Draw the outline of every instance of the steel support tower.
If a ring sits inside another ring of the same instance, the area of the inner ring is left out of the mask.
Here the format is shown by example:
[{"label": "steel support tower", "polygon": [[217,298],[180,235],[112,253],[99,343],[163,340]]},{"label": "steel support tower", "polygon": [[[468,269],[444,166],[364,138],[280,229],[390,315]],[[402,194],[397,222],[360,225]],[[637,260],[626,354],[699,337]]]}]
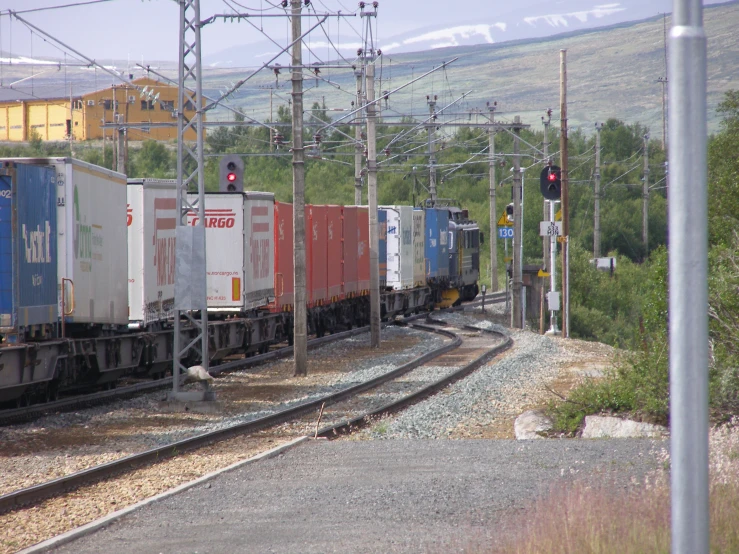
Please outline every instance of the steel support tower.
[{"label": "steel support tower", "polygon": [[[178,89],[177,197],[175,303],[173,367],[173,389],[168,399],[181,401],[215,399],[211,390],[200,393],[187,393],[180,391],[180,375],[193,350],[198,353],[202,365],[207,371],[209,358],[208,349],[205,250],[203,126],[204,109],[202,91],[200,17],[200,0],[179,0],[180,16]],[[185,137],[189,130],[194,130],[196,134],[196,146],[186,143]],[[195,337],[190,340],[182,336],[183,329],[191,327],[196,330]],[[193,106],[196,115],[191,119],[185,118],[185,106]],[[189,212],[198,213],[193,225],[187,225]],[[192,202],[188,197],[188,193],[197,192],[197,198]]]}]

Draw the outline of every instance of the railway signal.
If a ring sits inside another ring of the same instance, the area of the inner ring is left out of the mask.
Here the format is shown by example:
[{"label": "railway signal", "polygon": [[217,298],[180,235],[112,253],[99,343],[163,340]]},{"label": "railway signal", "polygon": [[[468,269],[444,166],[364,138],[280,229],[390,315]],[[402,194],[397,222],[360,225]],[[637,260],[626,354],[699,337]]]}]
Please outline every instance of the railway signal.
[{"label": "railway signal", "polygon": [[545,199],[550,200],[559,200],[561,196],[561,171],[560,167],[551,164],[543,169],[540,176],[540,190]]},{"label": "railway signal", "polygon": [[219,165],[219,192],[228,192],[243,191],[244,187],[243,181],[244,163],[240,156],[233,154],[222,156]]},{"label": "railway signal", "polygon": [[512,224],[514,220],[514,207],[513,203],[509,203],[505,208],[506,218],[507,221]]}]

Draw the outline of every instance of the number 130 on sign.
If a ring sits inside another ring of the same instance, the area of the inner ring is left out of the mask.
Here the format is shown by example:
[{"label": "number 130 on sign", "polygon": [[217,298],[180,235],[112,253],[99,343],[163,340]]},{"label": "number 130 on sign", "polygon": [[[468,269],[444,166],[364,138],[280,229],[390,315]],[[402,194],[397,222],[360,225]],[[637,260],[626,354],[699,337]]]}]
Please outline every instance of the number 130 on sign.
[{"label": "number 130 on sign", "polygon": [[512,239],[514,235],[514,231],[512,227],[499,227],[498,230],[498,237],[501,239]]}]

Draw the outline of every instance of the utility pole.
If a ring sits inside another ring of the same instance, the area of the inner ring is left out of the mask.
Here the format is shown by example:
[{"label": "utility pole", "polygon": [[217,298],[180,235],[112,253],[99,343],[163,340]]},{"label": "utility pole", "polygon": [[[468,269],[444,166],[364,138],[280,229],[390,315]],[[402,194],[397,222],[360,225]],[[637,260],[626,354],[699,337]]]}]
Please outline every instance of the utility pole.
[{"label": "utility pole", "polygon": [[436,123],[435,106],[436,108],[436,96],[434,96],[433,100],[427,95],[427,100],[429,108],[428,141],[429,169],[429,191],[432,203],[432,205],[435,205],[437,196],[436,185],[436,169],[435,165],[436,161],[434,152],[435,148],[433,142],[433,134],[435,129]]},{"label": "utility pole", "polygon": [[[361,135],[362,131],[360,124],[361,118],[361,112],[357,112],[357,116],[355,120],[355,199],[354,201],[355,205],[361,205],[362,201],[362,166],[363,148]],[[363,73],[362,69],[355,70],[356,84],[356,109],[361,108],[363,104],[362,99],[362,89]]]},{"label": "utility pole", "polygon": [[566,49],[561,49],[560,54],[560,96],[561,104],[560,108],[561,128],[560,136],[561,196],[561,203],[563,230],[562,269],[563,273],[562,286],[563,307],[562,328],[562,334],[563,338],[569,338],[569,212],[568,168],[567,107],[566,93],[567,89],[566,56]]},{"label": "utility pole", "polygon": [[[512,327],[522,329],[524,325],[522,290],[522,251],[521,246],[523,239],[521,200],[522,192],[519,147],[520,149],[520,127],[514,127],[513,160],[514,164],[513,187],[513,214],[514,222],[513,271],[512,310]],[[520,123],[520,116],[515,116],[514,125]]]},{"label": "utility pole", "polygon": [[125,166],[125,135],[126,131],[124,126],[119,126],[117,129],[117,156],[116,171],[124,174],[126,173]]},{"label": "utility pole", "polygon": [[74,113],[73,88],[74,85],[70,84],[70,116],[69,139],[70,157],[74,157],[73,145]]},{"label": "utility pole", "polygon": [[305,179],[303,136],[303,96],[302,67],[301,14],[302,0],[291,0],[292,15],[291,19],[292,27],[292,90],[293,176],[294,286],[295,290],[294,307],[294,338],[293,342],[295,366],[294,376],[307,376],[307,323],[306,288]]},{"label": "utility pole", "polygon": [[497,222],[496,189],[495,162],[495,140],[494,113],[498,102],[493,102],[493,104],[488,103],[488,108],[490,115],[490,125],[488,130],[489,138],[489,193],[490,199],[489,203],[490,235],[489,240],[490,244],[491,276],[491,291],[496,293],[499,289],[497,254]]},{"label": "utility pole", "polygon": [[600,205],[601,193],[600,189],[601,181],[601,175],[600,170],[601,166],[600,157],[601,149],[600,142],[603,123],[595,123],[596,135],[595,170],[594,217],[594,241],[593,254],[594,258],[599,258],[601,254],[600,221]]},{"label": "utility pole", "polygon": [[379,284],[379,242],[377,196],[376,123],[375,87],[374,81],[375,65],[372,63],[366,66],[367,120],[367,146],[368,194],[370,249],[370,331],[371,335],[370,346],[376,348],[380,346],[380,307]]},{"label": "utility pole", "polygon": [[667,79],[660,77],[656,80],[662,85],[662,147],[663,151],[666,151],[666,91]]},{"label": "utility pole", "polygon": [[[270,152],[274,151],[275,146],[274,143],[274,126],[270,125],[269,129],[269,146]],[[270,124],[272,124],[274,123],[273,116],[273,90],[274,89],[270,88]]]},{"label": "utility pole", "polygon": [[[545,164],[549,164],[549,130],[551,119],[552,110],[550,109],[546,113],[546,118],[542,116],[542,121],[544,125],[544,134],[543,149]],[[550,256],[550,237],[544,236],[542,238],[543,256],[543,265],[549,273],[553,272],[553,263]],[[543,201],[543,221],[549,221],[550,212],[549,207],[549,202],[545,198]]]},{"label": "utility pole", "polygon": [[649,192],[649,177],[648,154],[648,148],[649,134],[644,134],[644,153],[643,186],[642,221],[642,239],[645,250],[644,259],[647,260],[649,251],[648,244],[648,214]]}]

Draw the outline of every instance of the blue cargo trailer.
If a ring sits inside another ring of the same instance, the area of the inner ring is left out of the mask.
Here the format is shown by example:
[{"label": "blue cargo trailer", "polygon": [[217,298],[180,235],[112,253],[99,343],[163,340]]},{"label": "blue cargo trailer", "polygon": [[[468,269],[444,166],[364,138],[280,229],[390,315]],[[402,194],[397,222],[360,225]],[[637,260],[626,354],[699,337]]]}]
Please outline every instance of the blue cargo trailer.
[{"label": "blue cargo trailer", "polygon": [[21,342],[31,338],[42,339],[54,337],[58,320],[56,193],[55,171],[50,167],[6,162],[0,170],[0,332],[6,342]]},{"label": "blue cargo trailer", "polygon": [[427,277],[431,283],[442,280],[449,277],[449,256],[448,243],[449,219],[447,209],[427,208],[425,210],[426,216],[425,221],[426,229],[425,252]]}]

